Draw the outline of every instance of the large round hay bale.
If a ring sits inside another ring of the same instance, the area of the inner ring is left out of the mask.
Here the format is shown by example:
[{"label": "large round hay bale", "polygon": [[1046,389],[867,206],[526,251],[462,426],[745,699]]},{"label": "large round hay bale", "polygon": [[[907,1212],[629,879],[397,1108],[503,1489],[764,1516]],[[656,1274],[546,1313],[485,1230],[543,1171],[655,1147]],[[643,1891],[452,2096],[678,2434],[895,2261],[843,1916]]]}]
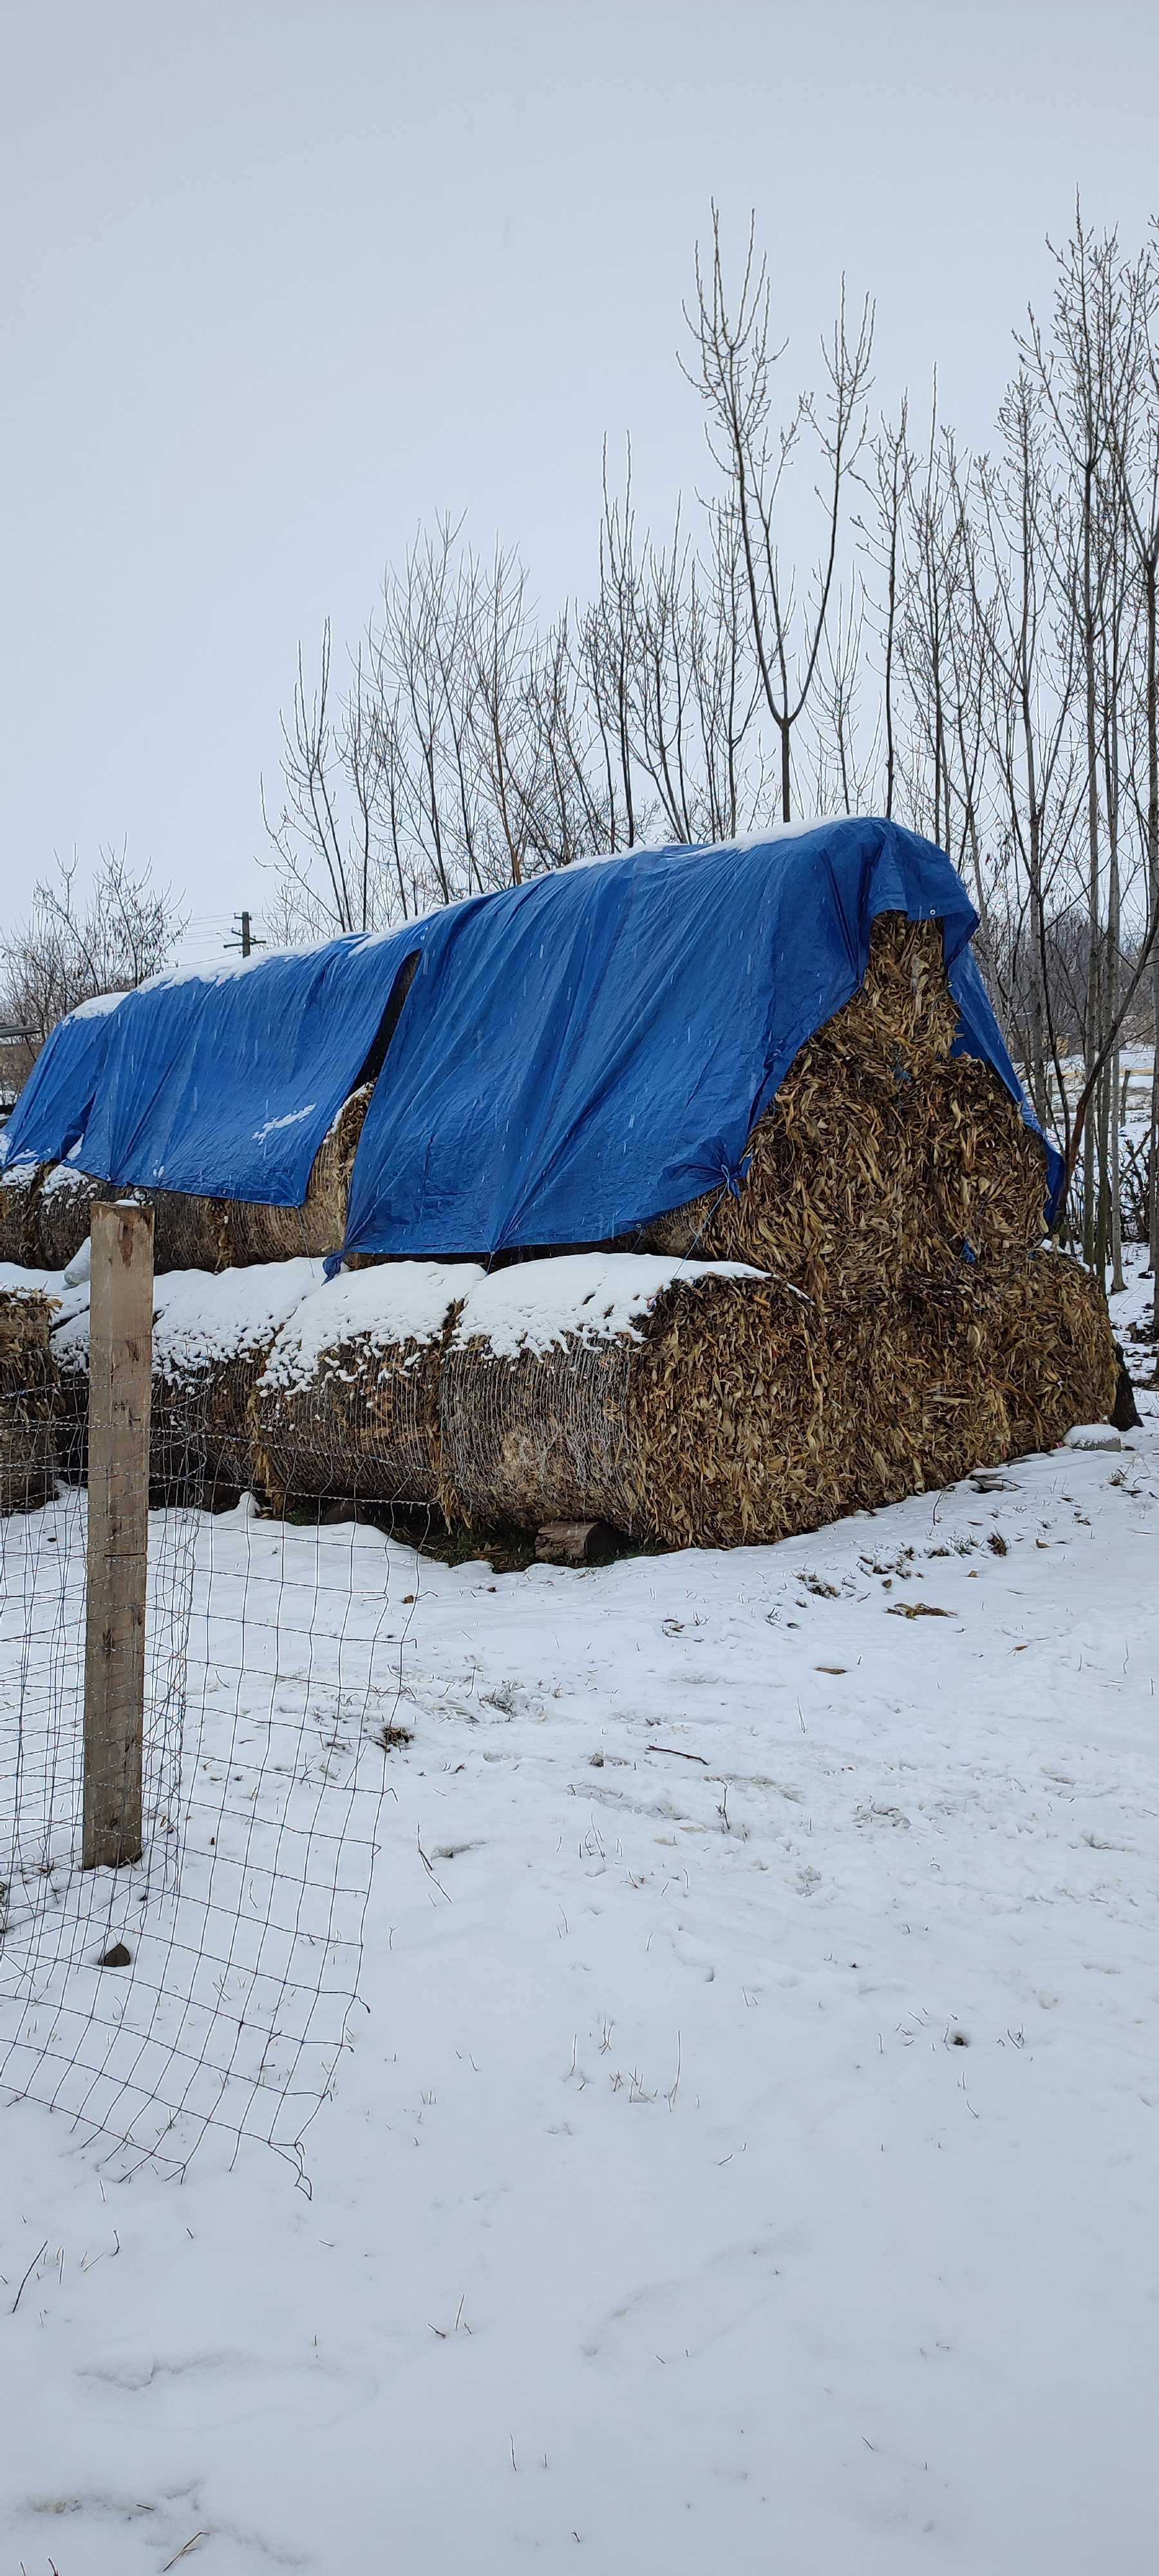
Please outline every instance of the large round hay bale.
[{"label": "large round hay bale", "polygon": [[35,1213],[42,1181],[47,1167],[27,1160],[0,1169],[0,1262],[19,1265],[36,1263],[37,1253]]},{"label": "large round hay bale", "polygon": [[651,1249],[706,1259],[747,1261],[789,1280],[826,1304],[847,1304],[952,1272],[968,1244],[973,1255],[1004,1262],[1025,1254],[1045,1232],[1045,1153],[991,1067],[971,1058],[950,1058],[958,1017],[945,974],[940,926],[889,913],[874,923],[867,976],[857,996],[803,1046],[750,1140],[750,1162],[738,1196],[723,1189],[652,1220],[639,1237]]},{"label": "large round hay bale", "polygon": [[223,1269],[229,1261],[228,1202],[177,1192],[153,1191],[134,1186],[121,1187],[88,1175],[67,1163],[44,1168],[29,1199],[22,1256],[57,1271],[72,1261],[90,1235],[92,1207],[113,1198],[154,1207],[154,1274],[194,1268],[213,1271]]},{"label": "large round hay bale", "polygon": [[926,1155],[923,1198],[929,1204],[928,1248],[930,1273],[958,1265],[963,1258],[1005,1268],[1021,1262],[1044,1239],[1047,1186],[1046,1156],[1042,1138],[1027,1126],[1020,1109],[991,1065],[973,1056],[961,1056],[932,1067],[917,1088],[917,1107]]},{"label": "large round hay bale", "polygon": [[1119,1375],[1113,1332],[1102,1279],[1074,1258],[1046,1248],[1027,1261],[1000,1284],[993,1306],[991,1365],[1000,1384],[1010,1417],[1012,1454],[1056,1447],[1075,1424],[1110,1419]]},{"label": "large round hay bale", "polygon": [[[993,1305],[970,1276],[956,1279],[940,1295],[904,1296],[885,1302],[862,1349],[852,1323],[843,1328],[850,1362],[866,1389],[863,1401],[849,1405],[860,1498],[879,1506],[923,1489],[947,1487],[977,1468],[998,1466],[1010,1452],[1011,1425],[1002,1387],[994,1366]],[[883,1461],[886,1465],[878,1483],[873,1472]]]},{"label": "large round hay bale", "polygon": [[436,1504],[443,1490],[439,1425],[439,1389],[445,1340],[464,1293],[483,1276],[477,1265],[413,1261],[340,1274],[306,1302],[279,1334],[251,1399],[250,1420],[256,1472],[261,1488],[278,1503],[329,1496],[392,1503]]},{"label": "large round hay bale", "polygon": [[109,1184],[92,1178],[66,1162],[49,1167],[43,1176],[35,1208],[35,1237],[37,1257],[45,1267],[61,1272],[75,1257],[89,1237],[93,1206],[110,1196]]},{"label": "large round hay bale", "polygon": [[158,1282],[155,1297],[150,1455],[151,1482],[167,1494],[201,1487],[216,1495],[244,1490],[254,1480],[248,1404],[280,1328],[323,1281],[322,1263],[301,1259],[209,1273],[196,1269],[168,1274]]},{"label": "large round hay bale", "polygon": [[736,1265],[686,1265],[646,1256],[588,1254],[498,1271],[469,1293],[452,1334],[443,1371],[442,1450],[449,1512],[481,1527],[507,1524],[530,1529],[555,1519],[605,1520],[637,1540],[675,1546],[766,1542],[830,1519],[849,1503],[843,1445],[829,1397],[825,1325],[810,1301],[778,1281]]},{"label": "large round hay bale", "polygon": [[1049,1249],[1009,1262],[1005,1268],[962,1265],[948,1282],[884,1301],[876,1310],[830,1318],[831,1368],[835,1399],[842,1367],[847,1377],[846,1414],[854,1483],[859,1502],[888,1503],[918,1489],[945,1486],[1022,1453],[1053,1448],[1076,1422],[1109,1416],[1118,1379],[1113,1334],[1101,1281],[1078,1263]]},{"label": "large round hay bale", "polygon": [[0,1515],[32,1510],[50,1501],[55,1491],[54,1375],[50,1336],[53,1302],[43,1291],[8,1287],[0,1290]]},{"label": "large round hay bale", "polygon": [[230,1262],[238,1264],[287,1260],[296,1256],[323,1257],[340,1251],[345,1237],[350,1179],[357,1147],[375,1086],[368,1082],[346,1098],[313,1159],[305,1202],[299,1207],[273,1207],[246,1201],[225,1202],[225,1223]]},{"label": "large round hay bale", "polygon": [[228,1202],[187,1193],[148,1190],[119,1193],[152,1205],[154,1212],[154,1275],[193,1270],[218,1273],[229,1264]]},{"label": "large round hay bale", "polygon": [[773,1108],[758,1123],[750,1141],[750,1162],[738,1196],[725,1189],[651,1221],[639,1239],[647,1248],[670,1255],[758,1266],[800,1287],[815,1299],[848,1301],[900,1280],[915,1256],[914,1219],[920,1202],[921,1146],[892,1085],[870,1068],[835,1062],[815,1039],[783,1084]]},{"label": "large round hay bale", "polygon": [[[211,1496],[245,1489],[253,1481],[249,1425],[249,1401],[280,1327],[322,1282],[322,1264],[303,1260],[214,1273],[198,1269],[169,1273],[156,1282],[153,1319],[149,1480],[158,1498],[201,1490]],[[75,1292],[76,1308],[59,1323],[54,1335],[60,1472],[75,1480],[86,1473],[89,1375],[88,1289]]]}]

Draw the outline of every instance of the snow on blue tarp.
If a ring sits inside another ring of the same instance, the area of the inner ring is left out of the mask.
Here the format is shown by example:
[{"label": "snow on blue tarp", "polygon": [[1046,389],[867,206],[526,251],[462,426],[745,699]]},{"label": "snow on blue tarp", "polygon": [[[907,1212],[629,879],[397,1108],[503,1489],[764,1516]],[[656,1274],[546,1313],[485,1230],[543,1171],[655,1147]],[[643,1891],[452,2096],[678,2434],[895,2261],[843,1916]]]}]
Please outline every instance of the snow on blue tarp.
[{"label": "snow on blue tarp", "polygon": [[[954,866],[936,846],[887,821],[854,818],[718,849],[667,848],[571,869],[436,915],[360,1140],[352,1181],[346,1249],[395,1255],[486,1254],[511,1247],[600,1241],[712,1189],[739,1187],[750,1133],[805,1041],[853,996],[865,976],[872,920],[886,910],[942,920],[949,979],[960,1010],[959,1049],[987,1058],[1020,1103],[1021,1089],[968,947],[978,919]],[[1050,1193],[1056,1194],[1061,1161],[1054,1154]]]},{"label": "snow on blue tarp", "polygon": [[[379,938],[343,937],[308,951],[277,953],[218,969],[177,970],[124,997],[104,1019],[75,1012],[53,1032],[12,1115],[7,1159],[55,1160],[73,1151],[79,1169],[115,1182],[245,1199],[271,1205],[301,1204],[315,1152],[357,1077],[375,1040],[400,967],[426,934],[426,923]],[[98,1057],[93,1029],[105,1032]]]},{"label": "snow on blue tarp", "polygon": [[82,1004],[57,1025],[42,1048],[0,1141],[0,1166],[67,1160],[82,1139],[102,1074],[112,1027],[124,996],[110,995]]}]

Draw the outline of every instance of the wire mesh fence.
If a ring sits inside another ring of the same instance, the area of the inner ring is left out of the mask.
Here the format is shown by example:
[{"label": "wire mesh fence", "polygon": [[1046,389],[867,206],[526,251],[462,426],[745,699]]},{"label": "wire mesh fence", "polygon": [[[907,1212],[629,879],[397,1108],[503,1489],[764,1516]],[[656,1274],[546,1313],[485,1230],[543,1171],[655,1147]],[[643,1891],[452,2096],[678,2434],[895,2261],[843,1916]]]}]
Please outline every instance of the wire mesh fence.
[{"label": "wire mesh fence", "polygon": [[181,2170],[209,2130],[264,2140],[303,2167],[303,2134],[329,2089],[355,1997],[407,1610],[391,1599],[390,1558],[380,1531],[348,1520],[263,1518],[249,1495],[225,1496],[207,1470],[205,1390],[191,1398],[179,1428],[169,1413],[149,1518],[142,1858],[132,1868],[81,1870],[81,1837],[87,1494],[78,1484],[0,1516],[0,2089],[53,2107],[119,2155],[123,2170],[146,2156]]}]

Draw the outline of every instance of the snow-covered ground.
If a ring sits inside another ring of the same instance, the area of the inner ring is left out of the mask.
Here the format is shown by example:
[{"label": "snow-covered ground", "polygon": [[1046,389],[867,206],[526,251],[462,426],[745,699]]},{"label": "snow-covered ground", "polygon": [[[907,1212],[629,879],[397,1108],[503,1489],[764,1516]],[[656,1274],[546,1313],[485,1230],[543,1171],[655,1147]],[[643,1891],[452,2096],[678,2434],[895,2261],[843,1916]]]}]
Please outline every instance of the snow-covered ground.
[{"label": "snow-covered ground", "polygon": [[[387,1588],[381,1683],[411,1740],[390,1749],[361,1989],[330,2099],[308,2130],[309,2198],[270,2150],[205,2140],[179,2185],[147,2166],[122,2183],[61,2119],[25,2102],[1,2113],[0,2569],[33,2576],[260,2575],[266,2568],[497,2576],[524,2565],[624,2576],[777,2570],[777,2576],[1076,2576],[1155,2565],[1159,2275],[1154,2201],[1159,2115],[1159,1397],[1123,1450],[1057,1453],[774,1549],[637,1559],[582,1573],[423,1562],[366,1529],[323,1532],[372,1617]],[[253,1541],[243,1516],[212,1534],[219,1567]],[[315,1534],[288,1532],[285,1571],[315,1563]],[[1120,1312],[1143,1311],[1137,1276]]]}]

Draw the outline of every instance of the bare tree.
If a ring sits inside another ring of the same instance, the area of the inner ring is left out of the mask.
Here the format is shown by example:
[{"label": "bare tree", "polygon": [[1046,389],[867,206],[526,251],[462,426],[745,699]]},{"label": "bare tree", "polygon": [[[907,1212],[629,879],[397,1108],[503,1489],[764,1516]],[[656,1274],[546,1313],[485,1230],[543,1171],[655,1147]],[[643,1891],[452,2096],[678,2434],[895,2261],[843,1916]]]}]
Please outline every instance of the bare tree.
[{"label": "bare tree", "polygon": [[56,877],[36,882],[29,916],[0,947],[0,1018],[25,1033],[13,1068],[22,1079],[58,1019],[82,1002],[102,994],[132,990],[170,963],[187,921],[174,902],[170,888],[154,885],[150,866],[134,872],[124,851],[102,846],[94,882],[86,897],[80,892],[78,858],[57,862]]},{"label": "bare tree", "polygon": [[[705,405],[710,451],[724,481],[723,506],[735,520],[754,656],[768,717],[778,737],[782,818],[791,819],[793,732],[807,708],[816,673],[833,589],[845,488],[856,470],[867,427],[866,403],[873,338],[873,308],[866,298],[854,338],[848,333],[844,285],[830,341],[822,345],[827,389],[820,409],[812,393],[801,393],[780,425],[774,418],[774,373],[785,346],[774,347],[771,332],[771,287],[766,260],[756,261],[754,216],[737,299],[733,302],[725,281],[718,209],[713,206],[711,258],[706,266],[697,250],[695,306],[684,310],[695,354],[685,371]],[[794,577],[781,562],[776,538],[778,503],[798,449],[808,434],[815,441],[824,488],[820,495],[824,531],[821,552],[799,612]]]},{"label": "bare tree", "polygon": [[1145,781],[1135,788],[1135,801],[1145,835],[1147,906],[1147,946],[1151,962],[1152,1028],[1155,1041],[1151,1105],[1149,1246],[1154,1288],[1154,1326],[1159,1335],[1159,241],[1154,224],[1148,242],[1125,278],[1127,321],[1120,361],[1104,382],[1104,419],[1141,604],[1143,635],[1142,685]]},{"label": "bare tree", "polygon": [[[379,601],[338,687],[326,632],[315,685],[301,663],[284,735],[282,805],[270,824],[280,901],[298,933],[368,928],[656,836],[686,844],[735,836],[811,790],[821,811],[883,810],[945,846],[972,890],[998,1010],[1038,1111],[1064,1135],[1072,1211],[1089,1256],[1121,1270],[1120,1161],[1136,1148],[1123,1129],[1120,1045],[1152,1034],[1159,995],[1159,239],[1132,261],[1076,218],[1047,315],[1024,325],[991,452],[965,455],[932,400],[927,437],[913,440],[909,402],[868,441],[872,308],[849,325],[843,299],[824,353],[824,387],[781,405],[771,276],[751,233],[735,293],[727,281],[716,209],[708,254],[696,261],[688,377],[702,404],[716,479],[659,536],[637,522],[630,450],[620,491],[604,458],[592,592],[539,627],[521,558],[501,544],[480,558],[456,521],[439,520],[384,577]],[[1159,1088],[1152,1091],[1152,1253],[1159,1253]]]}]

